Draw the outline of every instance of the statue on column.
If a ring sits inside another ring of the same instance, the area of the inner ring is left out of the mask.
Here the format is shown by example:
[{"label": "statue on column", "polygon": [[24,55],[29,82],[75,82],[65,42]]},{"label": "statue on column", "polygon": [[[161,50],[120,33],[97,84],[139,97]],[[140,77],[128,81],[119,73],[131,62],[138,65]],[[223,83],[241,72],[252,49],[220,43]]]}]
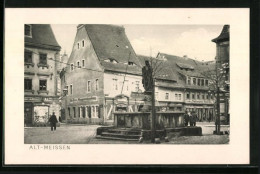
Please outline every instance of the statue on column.
[{"label": "statue on column", "polygon": [[142,83],[145,90],[145,92],[152,92],[153,84],[152,69],[150,65],[148,60],[145,61],[145,65],[142,69]]}]

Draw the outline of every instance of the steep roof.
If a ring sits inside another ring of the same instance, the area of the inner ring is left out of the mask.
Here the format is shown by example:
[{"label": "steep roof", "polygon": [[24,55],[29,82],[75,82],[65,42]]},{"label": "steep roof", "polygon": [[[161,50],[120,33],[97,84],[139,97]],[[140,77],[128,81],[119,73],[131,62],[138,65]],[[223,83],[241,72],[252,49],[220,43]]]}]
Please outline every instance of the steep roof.
[{"label": "steep roof", "polygon": [[218,37],[214,39],[212,39],[212,42],[219,43],[217,42],[225,41],[229,40],[229,30],[230,26],[228,25],[224,25],[222,31]]},{"label": "steep roof", "polygon": [[[141,70],[141,65],[126,35],[124,27],[115,25],[85,24],[84,26],[87,32],[96,53],[99,59],[101,64],[106,70],[124,72],[126,71],[130,73],[140,74]],[[128,62],[132,62],[135,66],[128,65]],[[115,60],[115,62],[109,62],[109,60]]]},{"label": "steep roof", "polygon": [[24,37],[26,46],[39,47],[47,49],[55,50],[60,51],[61,48],[57,41],[50,25],[48,24],[29,24],[31,25],[32,37],[28,37],[26,36]]},{"label": "steep roof", "polygon": [[155,58],[147,57],[149,56],[138,55],[139,58],[141,63],[142,67],[145,66],[145,61],[147,60],[151,62],[151,61],[153,62],[155,66],[152,67],[157,67],[155,71],[158,72],[155,75],[157,79],[168,80],[173,81],[177,81],[178,76],[175,74],[171,66],[169,66],[168,62],[164,60],[159,60]]}]

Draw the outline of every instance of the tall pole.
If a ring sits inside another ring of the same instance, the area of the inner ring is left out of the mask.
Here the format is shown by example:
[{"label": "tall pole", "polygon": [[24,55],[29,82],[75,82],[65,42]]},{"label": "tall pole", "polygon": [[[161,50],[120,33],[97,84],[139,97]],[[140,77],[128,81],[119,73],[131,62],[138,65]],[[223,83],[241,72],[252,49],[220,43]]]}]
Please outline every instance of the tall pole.
[{"label": "tall pole", "polygon": [[220,132],[220,98],[219,91],[219,87],[217,87],[217,127],[216,134],[219,134]]},{"label": "tall pole", "polygon": [[154,143],[155,143],[156,129],[156,117],[155,102],[155,80],[153,77],[152,90],[152,120],[151,135],[151,142]]}]

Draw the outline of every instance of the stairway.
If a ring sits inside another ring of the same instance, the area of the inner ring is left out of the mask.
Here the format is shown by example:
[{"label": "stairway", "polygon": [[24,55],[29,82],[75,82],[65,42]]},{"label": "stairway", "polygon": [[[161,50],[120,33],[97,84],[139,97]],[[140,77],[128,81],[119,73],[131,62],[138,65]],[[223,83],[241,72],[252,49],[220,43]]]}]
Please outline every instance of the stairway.
[{"label": "stairway", "polygon": [[112,128],[110,129],[104,130],[101,134],[96,136],[96,138],[101,139],[115,140],[132,141],[138,141],[141,136],[141,129],[137,129],[123,128]]}]

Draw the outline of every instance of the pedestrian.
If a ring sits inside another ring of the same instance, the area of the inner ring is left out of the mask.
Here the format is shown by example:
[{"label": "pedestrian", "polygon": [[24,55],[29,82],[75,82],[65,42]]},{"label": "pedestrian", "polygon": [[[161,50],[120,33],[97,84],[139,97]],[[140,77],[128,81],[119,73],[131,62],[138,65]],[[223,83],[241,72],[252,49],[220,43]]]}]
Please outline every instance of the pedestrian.
[{"label": "pedestrian", "polygon": [[193,121],[192,125],[195,126],[196,126],[197,116],[196,112],[194,112],[196,111],[192,112],[192,123]]},{"label": "pedestrian", "polygon": [[192,115],[189,111],[188,114],[189,118],[190,126],[193,126],[193,120]]},{"label": "pedestrian", "polygon": [[54,111],[49,120],[51,128],[51,131],[54,131],[52,130],[56,131],[56,124],[58,121],[56,117],[55,113]]},{"label": "pedestrian", "polygon": [[189,122],[189,116],[187,111],[185,111],[184,118],[184,125],[185,127],[188,126]]}]

